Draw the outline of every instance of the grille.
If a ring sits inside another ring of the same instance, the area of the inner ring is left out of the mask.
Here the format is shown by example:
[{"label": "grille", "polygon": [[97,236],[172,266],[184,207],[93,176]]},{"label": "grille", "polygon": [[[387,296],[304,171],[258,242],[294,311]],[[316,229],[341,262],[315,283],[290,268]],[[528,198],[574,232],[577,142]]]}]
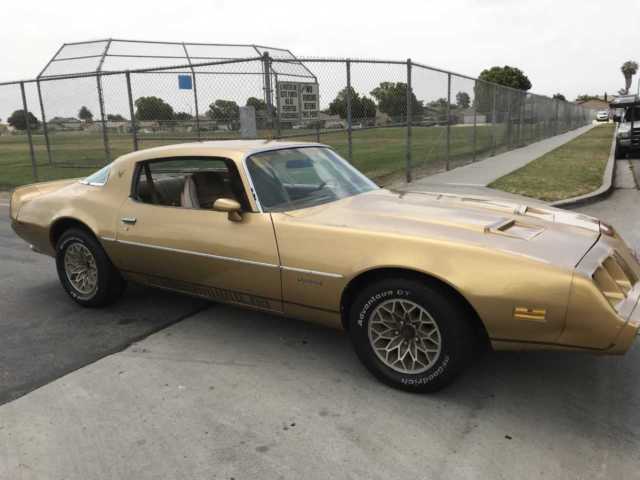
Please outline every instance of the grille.
[{"label": "grille", "polygon": [[605,297],[615,309],[619,303],[626,298],[633,286],[638,280],[636,276],[623,259],[618,254],[613,254],[605,259],[593,274],[593,279],[596,284]]},{"label": "grille", "polygon": [[635,146],[640,146],[640,128],[632,128],[631,131],[631,144]]}]

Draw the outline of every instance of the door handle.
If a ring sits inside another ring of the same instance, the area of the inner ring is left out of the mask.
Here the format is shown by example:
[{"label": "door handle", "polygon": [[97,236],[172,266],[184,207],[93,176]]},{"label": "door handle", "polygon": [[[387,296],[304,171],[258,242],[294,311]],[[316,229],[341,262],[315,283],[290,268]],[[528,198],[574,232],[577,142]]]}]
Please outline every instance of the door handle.
[{"label": "door handle", "polygon": [[138,220],[134,217],[122,217],[121,220],[123,223],[128,224],[135,224],[137,221]]}]

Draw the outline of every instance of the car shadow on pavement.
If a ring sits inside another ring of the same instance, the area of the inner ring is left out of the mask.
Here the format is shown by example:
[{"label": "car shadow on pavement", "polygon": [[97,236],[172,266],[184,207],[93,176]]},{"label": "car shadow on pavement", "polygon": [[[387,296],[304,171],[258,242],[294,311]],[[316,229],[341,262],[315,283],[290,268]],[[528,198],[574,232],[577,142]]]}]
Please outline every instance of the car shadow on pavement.
[{"label": "car shadow on pavement", "polygon": [[107,355],[122,350],[133,342],[142,338],[205,308],[210,304],[204,301],[131,284],[121,300],[109,308],[97,309],[83,308],[74,303],[62,289],[57,280],[47,279],[26,288],[22,287],[13,289],[3,301],[3,317],[0,321],[0,404],[10,401],[42,385]]}]

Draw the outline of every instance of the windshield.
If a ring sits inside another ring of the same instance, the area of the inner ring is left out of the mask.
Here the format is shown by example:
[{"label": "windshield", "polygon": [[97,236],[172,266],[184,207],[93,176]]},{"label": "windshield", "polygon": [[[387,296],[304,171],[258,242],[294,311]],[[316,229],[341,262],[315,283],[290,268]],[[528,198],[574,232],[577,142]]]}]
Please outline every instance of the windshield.
[{"label": "windshield", "polygon": [[247,166],[259,199],[264,211],[283,211],[304,208],[322,204],[376,189],[378,188],[374,183],[350,165],[329,148],[321,147],[300,147],[262,152],[251,156],[247,160]]}]

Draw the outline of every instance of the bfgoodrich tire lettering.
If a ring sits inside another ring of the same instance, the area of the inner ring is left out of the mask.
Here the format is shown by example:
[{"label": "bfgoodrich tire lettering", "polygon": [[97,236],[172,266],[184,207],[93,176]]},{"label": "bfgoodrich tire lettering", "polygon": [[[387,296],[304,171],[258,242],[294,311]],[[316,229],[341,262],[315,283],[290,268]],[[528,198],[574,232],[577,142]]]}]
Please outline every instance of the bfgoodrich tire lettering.
[{"label": "bfgoodrich tire lettering", "polygon": [[438,390],[449,384],[466,365],[473,351],[473,333],[466,309],[461,306],[459,300],[439,284],[401,278],[380,280],[363,289],[357,296],[350,309],[350,327],[349,332],[357,354],[366,367],[381,381],[396,388],[414,392],[430,392]]},{"label": "bfgoodrich tire lettering", "polygon": [[121,276],[112,264],[99,242],[89,233],[81,229],[70,229],[63,233],[57,243],[56,250],[56,264],[58,276],[63,287],[72,299],[84,307],[97,307],[109,304],[117,299],[124,291],[125,283]]}]

